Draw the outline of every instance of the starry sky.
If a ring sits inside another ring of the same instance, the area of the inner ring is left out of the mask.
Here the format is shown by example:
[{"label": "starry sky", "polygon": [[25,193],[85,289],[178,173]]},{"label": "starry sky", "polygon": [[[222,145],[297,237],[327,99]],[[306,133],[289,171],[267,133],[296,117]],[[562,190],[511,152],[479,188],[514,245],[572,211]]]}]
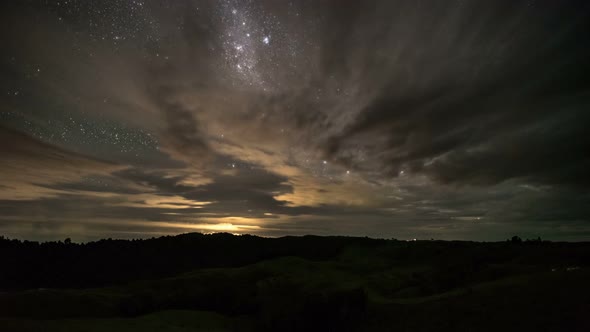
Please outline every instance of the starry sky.
[{"label": "starry sky", "polygon": [[555,240],[590,240],[590,18],[589,1],[561,1],[377,0],[373,1],[193,0],[6,0],[0,8],[0,235],[36,240],[152,237],[190,232],[224,232],[270,236],[313,234],[409,239],[503,240],[514,235]]}]

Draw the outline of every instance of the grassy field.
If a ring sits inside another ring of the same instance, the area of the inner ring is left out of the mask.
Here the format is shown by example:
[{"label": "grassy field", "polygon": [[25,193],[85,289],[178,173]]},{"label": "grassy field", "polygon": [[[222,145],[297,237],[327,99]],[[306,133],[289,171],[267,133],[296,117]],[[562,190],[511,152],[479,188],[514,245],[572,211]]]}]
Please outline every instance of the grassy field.
[{"label": "grassy field", "polygon": [[79,289],[39,289],[6,292],[0,295],[0,331],[271,331],[325,330],[332,331],[518,331],[590,331],[590,285],[590,269],[587,265],[585,247],[571,255],[556,254],[550,246],[510,246],[506,244],[469,245],[425,241],[421,243],[407,243],[390,242],[379,246],[345,248],[336,257],[326,260],[314,260],[290,256],[277,258],[233,268],[203,268],[170,277],[150,280],[138,280],[106,287]]},{"label": "grassy field", "polygon": [[210,331],[231,331],[233,321],[221,315],[215,313],[198,311],[178,310],[168,310],[131,318],[84,318],[49,320],[38,320],[4,319],[0,321],[3,331],[37,331],[60,332],[76,331],[85,332],[97,332],[108,331],[112,332],[127,331],[158,332],[156,331],[169,332]]}]

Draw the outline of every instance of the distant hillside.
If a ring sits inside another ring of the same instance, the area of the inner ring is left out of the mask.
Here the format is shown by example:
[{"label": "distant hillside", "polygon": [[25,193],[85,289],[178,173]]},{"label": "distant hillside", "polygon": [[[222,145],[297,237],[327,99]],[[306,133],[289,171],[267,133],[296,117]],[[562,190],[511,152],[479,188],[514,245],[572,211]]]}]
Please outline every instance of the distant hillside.
[{"label": "distant hillside", "polygon": [[307,236],[303,237],[265,238],[224,234],[186,234],[177,236],[135,241],[104,240],[85,244],[63,242],[43,244],[0,239],[0,257],[4,264],[0,276],[4,291],[0,296],[0,331],[384,331],[590,331],[587,314],[590,310],[590,244],[511,240],[497,243],[377,240],[368,238]]}]

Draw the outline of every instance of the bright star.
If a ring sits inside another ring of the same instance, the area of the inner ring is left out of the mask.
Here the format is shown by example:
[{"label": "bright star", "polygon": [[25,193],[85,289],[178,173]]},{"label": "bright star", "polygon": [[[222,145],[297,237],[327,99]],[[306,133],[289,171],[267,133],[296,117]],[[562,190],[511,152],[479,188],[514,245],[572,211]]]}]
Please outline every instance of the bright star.
[{"label": "bright star", "polygon": [[266,35],[263,39],[263,43],[268,45],[270,41],[270,38],[267,36]]}]

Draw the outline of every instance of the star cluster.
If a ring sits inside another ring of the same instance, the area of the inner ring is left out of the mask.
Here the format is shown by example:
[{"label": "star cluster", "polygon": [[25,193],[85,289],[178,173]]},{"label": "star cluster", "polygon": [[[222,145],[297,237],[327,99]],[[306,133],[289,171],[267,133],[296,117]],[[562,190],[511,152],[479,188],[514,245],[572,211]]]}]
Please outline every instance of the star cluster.
[{"label": "star cluster", "polygon": [[289,29],[286,22],[304,22],[298,10],[290,3],[287,9],[277,13],[268,12],[260,3],[249,1],[222,1],[215,13],[223,29],[220,34],[225,70],[229,72],[230,82],[233,86],[253,88],[260,91],[277,91],[287,87],[282,86],[285,79],[296,79],[300,74],[299,68],[304,67],[308,60],[304,55],[306,49],[311,45],[311,40],[302,40],[301,35],[307,32],[314,23],[308,21],[308,27],[301,27],[301,31]]}]

